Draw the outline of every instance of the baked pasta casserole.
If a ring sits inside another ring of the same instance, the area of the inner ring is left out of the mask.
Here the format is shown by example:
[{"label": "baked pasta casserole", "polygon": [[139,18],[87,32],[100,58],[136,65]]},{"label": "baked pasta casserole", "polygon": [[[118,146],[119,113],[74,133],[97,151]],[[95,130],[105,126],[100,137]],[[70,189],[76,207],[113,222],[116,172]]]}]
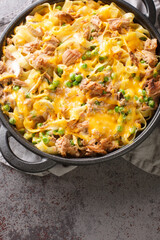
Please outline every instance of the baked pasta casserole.
[{"label": "baked pasta casserole", "polygon": [[157,40],[151,38],[149,32],[140,25],[134,22],[134,15],[123,11],[114,3],[107,5],[90,0],[74,1],[66,0],[65,2],[52,4],[46,3],[35,8],[25,21],[15,28],[13,34],[6,40],[6,44],[3,48],[3,53],[0,63],[0,101],[2,112],[9,117],[9,122],[29,141],[42,151],[51,154],[59,154],[64,157],[72,156],[74,157],[104,155],[132,142],[138,133],[146,128],[147,122],[153,115],[159,103],[160,91],[160,65],[156,54]]}]

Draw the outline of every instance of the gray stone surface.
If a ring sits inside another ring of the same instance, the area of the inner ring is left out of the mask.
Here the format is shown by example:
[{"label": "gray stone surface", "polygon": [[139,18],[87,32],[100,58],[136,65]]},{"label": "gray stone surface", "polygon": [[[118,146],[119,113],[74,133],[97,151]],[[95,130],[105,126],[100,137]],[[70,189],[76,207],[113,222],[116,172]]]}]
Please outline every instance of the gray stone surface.
[{"label": "gray stone surface", "polygon": [[80,167],[66,175],[59,178],[52,175],[41,177],[29,176],[11,169],[3,165],[0,166],[0,239],[5,240],[129,240],[160,240],[160,178],[146,173],[126,162],[116,161],[94,166]]},{"label": "gray stone surface", "polygon": [[[0,240],[129,240],[160,240],[160,178],[156,176],[150,175],[140,170],[129,163],[117,160],[112,162],[104,163],[100,165],[80,167],[71,172],[66,175],[59,178],[52,175],[46,176],[42,178],[23,174],[0,163]],[[14,15],[27,4],[32,1],[16,0],[0,0],[0,25],[2,30]]]}]

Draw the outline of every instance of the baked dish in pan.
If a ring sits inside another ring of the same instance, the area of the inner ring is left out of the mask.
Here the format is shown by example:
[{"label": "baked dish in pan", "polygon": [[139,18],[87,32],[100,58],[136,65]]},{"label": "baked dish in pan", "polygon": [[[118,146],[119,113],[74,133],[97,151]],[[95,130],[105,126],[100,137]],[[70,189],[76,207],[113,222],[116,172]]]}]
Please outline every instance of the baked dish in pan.
[{"label": "baked dish in pan", "polygon": [[39,6],[27,17],[25,22],[15,28],[11,37],[7,39],[7,44],[3,48],[3,54],[0,64],[0,102],[3,112],[8,115],[10,123],[40,150],[50,154],[60,154],[64,157],[69,156],[79,157],[84,156],[94,156],[98,154],[104,155],[132,142],[138,133],[147,127],[147,122],[153,115],[159,104],[160,88],[159,74],[160,66],[156,55],[157,39],[151,39],[149,32],[140,25],[134,22],[134,14],[124,12],[114,3],[104,5],[100,2],[90,1],[67,1],[63,3],[58,3],[51,5],[47,3]]}]

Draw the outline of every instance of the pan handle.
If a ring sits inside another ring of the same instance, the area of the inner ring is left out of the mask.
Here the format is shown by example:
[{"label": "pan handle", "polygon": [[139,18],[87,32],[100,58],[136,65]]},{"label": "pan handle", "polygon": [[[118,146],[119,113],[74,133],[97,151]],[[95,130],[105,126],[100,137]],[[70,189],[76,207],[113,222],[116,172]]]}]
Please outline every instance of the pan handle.
[{"label": "pan handle", "polygon": [[29,173],[38,173],[46,171],[50,169],[56,165],[56,162],[53,161],[49,159],[41,159],[41,161],[36,163],[30,162],[25,161],[16,156],[11,149],[9,143],[9,137],[11,136],[8,130],[2,125],[1,124],[0,133],[0,150],[3,156],[7,162],[15,168],[21,171],[23,171]]},{"label": "pan handle", "polygon": [[149,14],[148,18],[153,25],[155,25],[156,21],[156,10],[155,5],[153,1],[154,0],[143,0],[144,3]]}]

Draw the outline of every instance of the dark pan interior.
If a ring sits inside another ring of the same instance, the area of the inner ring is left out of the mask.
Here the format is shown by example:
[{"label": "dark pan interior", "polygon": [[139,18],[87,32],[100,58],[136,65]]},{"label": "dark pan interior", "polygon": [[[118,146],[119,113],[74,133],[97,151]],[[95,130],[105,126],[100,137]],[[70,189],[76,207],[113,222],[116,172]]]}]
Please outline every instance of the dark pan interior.
[{"label": "dark pan interior", "polygon": [[[43,152],[38,149],[31,143],[24,139],[20,133],[13,127],[9,124],[7,116],[4,115],[0,109],[0,118],[3,124],[8,130],[15,139],[28,149],[36,154],[48,159],[68,165],[70,164],[75,165],[84,165],[98,163],[105,161],[114,159],[119,157],[123,155],[132,150],[148,137],[150,133],[151,133],[158,123],[160,119],[160,105],[149,123],[146,129],[138,135],[132,144],[127,145],[104,156],[100,156],[87,158],[64,158],[60,156],[51,155]],[[108,0],[104,0],[101,2],[108,3],[114,2],[122,9],[127,12],[133,12],[135,15],[135,21],[141,24],[144,28],[148,29],[152,37],[158,39],[158,47],[160,45],[160,36],[156,29],[144,15],[139,11],[131,5],[121,0],[114,0],[110,1]],[[8,37],[13,33],[13,29],[22,22],[25,18],[34,8],[40,4],[47,2],[52,3],[59,2],[63,1],[44,0],[40,0],[32,5],[26,9],[18,16],[12,21],[3,33],[0,39],[0,55],[2,55],[2,47],[5,43],[6,37]],[[157,54],[160,54],[160,47],[157,48]]]}]

